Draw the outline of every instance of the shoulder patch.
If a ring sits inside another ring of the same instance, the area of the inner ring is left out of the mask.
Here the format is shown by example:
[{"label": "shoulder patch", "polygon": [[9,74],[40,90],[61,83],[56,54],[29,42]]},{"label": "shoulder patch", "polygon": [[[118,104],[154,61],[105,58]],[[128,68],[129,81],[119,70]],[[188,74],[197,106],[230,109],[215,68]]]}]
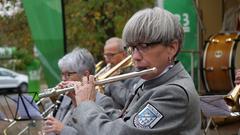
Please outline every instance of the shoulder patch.
[{"label": "shoulder patch", "polygon": [[163,118],[163,115],[155,108],[151,104],[147,104],[145,108],[144,108],[135,116],[134,121],[133,120],[135,126],[138,128],[153,128],[157,123],[159,121]]}]

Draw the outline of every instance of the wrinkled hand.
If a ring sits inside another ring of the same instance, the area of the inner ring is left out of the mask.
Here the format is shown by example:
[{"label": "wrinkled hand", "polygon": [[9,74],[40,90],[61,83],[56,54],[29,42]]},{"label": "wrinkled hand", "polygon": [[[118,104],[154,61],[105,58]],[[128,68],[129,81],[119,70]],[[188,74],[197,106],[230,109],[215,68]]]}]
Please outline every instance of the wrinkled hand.
[{"label": "wrinkled hand", "polygon": [[60,122],[60,121],[53,117],[48,117],[44,124],[43,128],[43,132],[45,133],[49,133],[54,132],[56,134],[60,134],[60,133],[64,127],[64,124]]},{"label": "wrinkled hand", "polygon": [[96,97],[95,82],[94,76],[92,75],[88,76],[84,76],[82,79],[82,82],[76,82],[75,85],[75,93],[76,95],[75,98],[78,106],[82,101],[88,101],[90,100],[95,101]]},{"label": "wrinkled hand", "polygon": [[235,79],[235,83],[236,85],[240,84],[240,69],[237,69],[236,72]]},{"label": "wrinkled hand", "polygon": [[55,88],[60,89],[71,87],[73,87],[74,84],[70,82],[74,82],[72,81],[62,81],[58,84],[57,84]]}]

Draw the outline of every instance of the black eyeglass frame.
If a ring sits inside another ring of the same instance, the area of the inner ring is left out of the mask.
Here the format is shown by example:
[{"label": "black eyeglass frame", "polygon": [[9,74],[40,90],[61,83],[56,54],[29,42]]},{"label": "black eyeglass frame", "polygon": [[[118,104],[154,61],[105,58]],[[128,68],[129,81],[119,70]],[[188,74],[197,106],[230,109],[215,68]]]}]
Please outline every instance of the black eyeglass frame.
[{"label": "black eyeglass frame", "polygon": [[124,51],[117,51],[119,52],[113,53],[104,54],[102,55],[106,58],[111,58],[118,54],[122,53]]},{"label": "black eyeglass frame", "polygon": [[138,52],[144,53],[144,50],[148,50],[146,49],[149,48],[152,46],[159,45],[157,44],[162,44],[162,42],[159,41],[148,43],[138,43],[135,45],[129,45],[125,46],[128,48],[128,51],[131,55],[136,48]]},{"label": "black eyeglass frame", "polygon": [[76,72],[64,72],[66,73],[61,73],[61,76],[68,77],[68,78],[75,74],[79,74]]}]

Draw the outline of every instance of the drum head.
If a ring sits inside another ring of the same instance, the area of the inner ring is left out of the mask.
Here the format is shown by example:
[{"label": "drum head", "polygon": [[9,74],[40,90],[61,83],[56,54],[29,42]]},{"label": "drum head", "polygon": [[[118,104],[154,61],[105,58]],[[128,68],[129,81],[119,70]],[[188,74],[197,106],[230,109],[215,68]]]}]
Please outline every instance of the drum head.
[{"label": "drum head", "polygon": [[207,92],[207,93],[216,94],[227,94],[234,86],[235,70],[236,68],[240,68],[240,48],[239,43],[237,39],[239,39],[239,33],[231,33],[229,34],[221,33],[210,37],[209,40],[206,45],[204,51],[204,55],[203,55],[201,72],[203,83]]}]

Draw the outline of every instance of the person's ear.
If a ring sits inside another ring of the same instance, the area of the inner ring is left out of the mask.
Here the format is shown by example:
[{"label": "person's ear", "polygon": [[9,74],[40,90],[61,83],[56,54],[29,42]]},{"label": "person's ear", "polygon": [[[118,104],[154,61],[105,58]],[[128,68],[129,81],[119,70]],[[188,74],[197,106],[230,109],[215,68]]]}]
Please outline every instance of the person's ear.
[{"label": "person's ear", "polygon": [[91,73],[87,70],[85,70],[83,75],[85,76],[89,76],[90,74]]},{"label": "person's ear", "polygon": [[179,42],[177,40],[173,40],[168,47],[169,47],[168,51],[169,53],[169,57],[173,58],[176,54],[178,52],[179,46]]}]

